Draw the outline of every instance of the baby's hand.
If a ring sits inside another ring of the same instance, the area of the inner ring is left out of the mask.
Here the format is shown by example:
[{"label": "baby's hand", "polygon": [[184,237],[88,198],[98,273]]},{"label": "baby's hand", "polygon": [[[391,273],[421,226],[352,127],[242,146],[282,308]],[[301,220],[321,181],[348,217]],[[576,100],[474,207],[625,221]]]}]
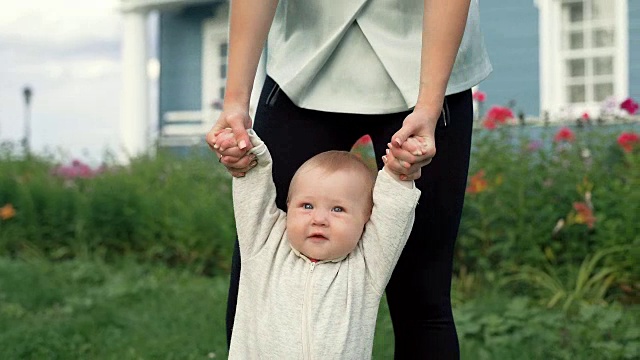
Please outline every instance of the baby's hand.
[{"label": "baby's hand", "polygon": [[231,128],[226,128],[217,131],[214,133],[215,137],[214,149],[219,149],[222,151],[238,146],[232,130]]},{"label": "baby's hand", "polygon": [[[213,147],[221,152],[223,151],[228,155],[222,156],[221,154],[219,160],[229,171],[234,177],[242,177],[257,164],[255,155],[247,152],[240,149],[237,141],[231,128],[226,128],[214,132],[215,140]],[[235,154],[242,154],[240,155],[233,155]]]},{"label": "baby's hand", "polygon": [[388,163],[396,160],[392,152],[387,149],[386,155],[381,157],[384,164],[384,170],[393,178],[401,183],[407,187],[412,188],[412,180],[408,180],[404,179],[405,175],[394,171],[391,167],[387,165]]}]

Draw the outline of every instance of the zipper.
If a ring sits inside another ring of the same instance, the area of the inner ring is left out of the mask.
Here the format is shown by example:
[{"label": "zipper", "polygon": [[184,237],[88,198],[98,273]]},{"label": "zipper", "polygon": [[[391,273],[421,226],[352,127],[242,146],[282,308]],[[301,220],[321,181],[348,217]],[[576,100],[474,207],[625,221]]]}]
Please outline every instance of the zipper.
[{"label": "zipper", "polygon": [[311,288],[310,284],[311,280],[311,276],[314,270],[316,263],[312,262],[306,279],[302,313],[302,331],[303,355],[303,359],[311,359],[310,346],[310,341],[308,332],[309,326],[309,319],[310,315],[308,313],[310,310],[310,292]]},{"label": "zipper", "polygon": [[450,120],[449,115],[450,117],[450,113],[447,100],[445,96],[442,112],[443,122],[443,126],[446,127],[449,125]]},{"label": "zipper", "polygon": [[276,83],[270,92],[265,102],[266,105],[273,106],[275,103],[277,99],[280,89],[279,85]]}]

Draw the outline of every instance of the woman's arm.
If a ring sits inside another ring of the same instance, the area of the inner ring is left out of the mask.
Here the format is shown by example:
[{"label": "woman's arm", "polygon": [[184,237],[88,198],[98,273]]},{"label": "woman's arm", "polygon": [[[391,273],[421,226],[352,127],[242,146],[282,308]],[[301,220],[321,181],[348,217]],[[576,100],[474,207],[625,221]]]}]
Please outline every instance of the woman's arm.
[{"label": "woman's arm", "polygon": [[[246,129],[251,127],[252,121],[249,115],[249,102],[258,63],[278,4],[278,0],[232,0],[230,12],[229,46],[227,79],[224,98],[223,112],[216,123],[207,135],[206,140],[219,157],[225,156],[221,161],[232,174],[236,175],[246,172],[250,160],[245,155],[251,145]],[[232,128],[239,147],[216,144],[216,132],[226,128]]]},{"label": "woman's arm", "polygon": [[[399,174],[404,175],[403,179],[416,179],[420,177],[420,168],[429,163],[436,152],[434,135],[437,121],[441,113],[447,85],[464,32],[468,13],[471,0],[424,0],[424,7],[422,41],[420,80],[419,92],[416,106],[411,114],[404,120],[402,128],[391,138],[391,149],[396,158],[395,162],[389,164],[390,169]],[[410,137],[415,137],[412,141],[406,142]]]}]

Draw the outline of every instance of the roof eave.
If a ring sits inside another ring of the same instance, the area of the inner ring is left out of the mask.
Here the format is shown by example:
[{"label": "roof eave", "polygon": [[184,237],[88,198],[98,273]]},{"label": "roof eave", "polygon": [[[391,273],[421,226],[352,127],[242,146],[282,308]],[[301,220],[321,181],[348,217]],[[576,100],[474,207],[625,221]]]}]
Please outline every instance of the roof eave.
[{"label": "roof eave", "polygon": [[226,2],[226,0],[120,0],[120,11],[123,12],[144,11],[155,10],[178,9],[189,5],[214,4],[212,3]]}]

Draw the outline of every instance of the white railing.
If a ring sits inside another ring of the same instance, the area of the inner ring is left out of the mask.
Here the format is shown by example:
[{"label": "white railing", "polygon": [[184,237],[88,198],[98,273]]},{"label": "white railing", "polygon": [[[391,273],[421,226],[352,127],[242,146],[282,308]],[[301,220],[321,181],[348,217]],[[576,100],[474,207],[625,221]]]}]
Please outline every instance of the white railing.
[{"label": "white railing", "polygon": [[204,143],[205,136],[213,124],[202,111],[172,111],[166,112],[162,115],[162,124],[158,136],[158,145],[162,147],[181,146],[190,146]]}]

